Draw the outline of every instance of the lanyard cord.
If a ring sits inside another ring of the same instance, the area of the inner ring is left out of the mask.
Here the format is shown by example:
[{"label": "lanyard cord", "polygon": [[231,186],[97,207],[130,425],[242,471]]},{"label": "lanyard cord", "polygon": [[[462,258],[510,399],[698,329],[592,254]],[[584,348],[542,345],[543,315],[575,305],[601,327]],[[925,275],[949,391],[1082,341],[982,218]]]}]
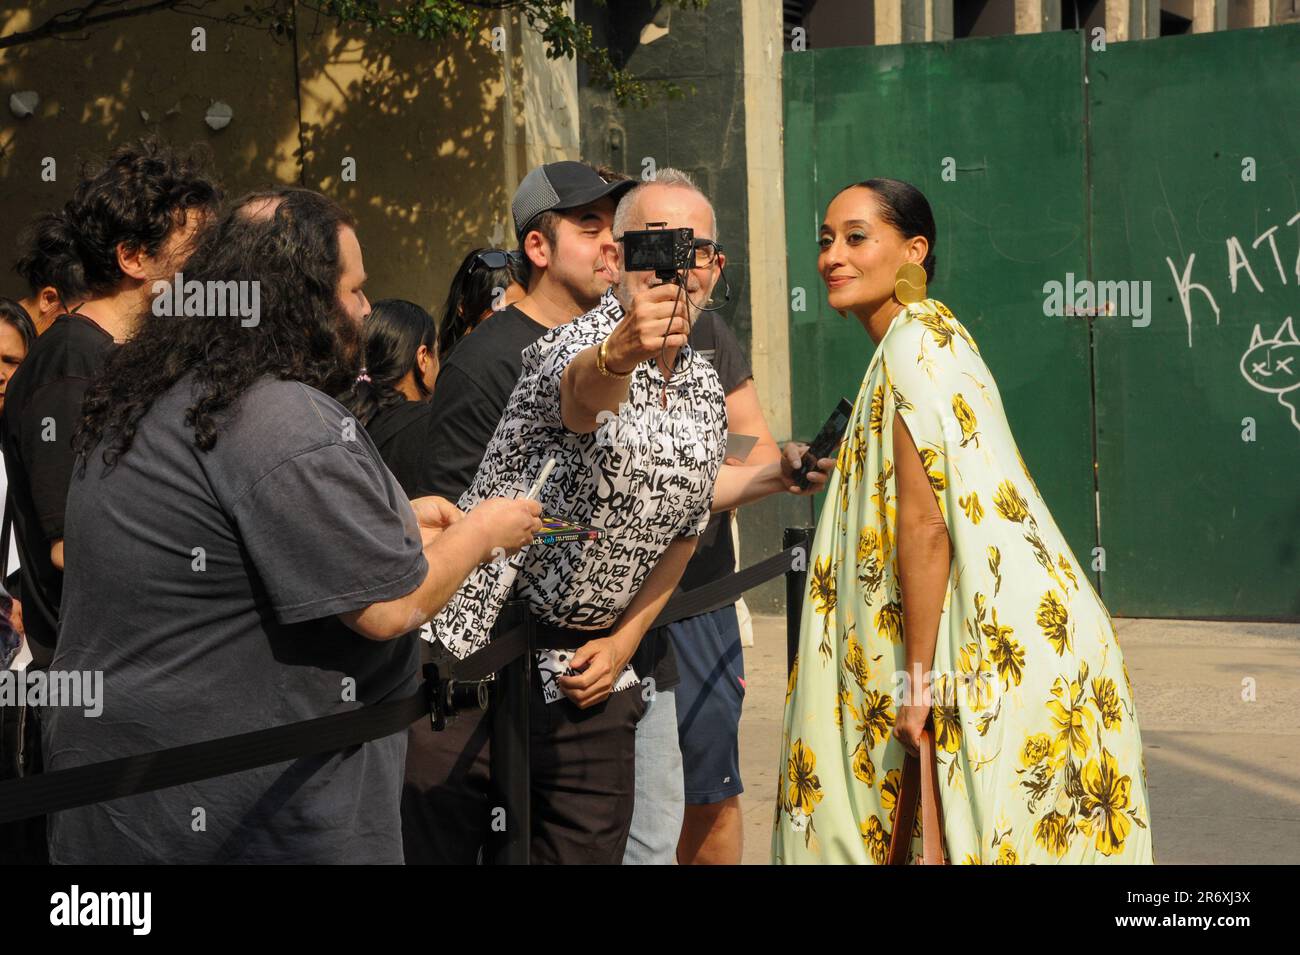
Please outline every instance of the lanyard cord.
[{"label": "lanyard cord", "polygon": [[[668,370],[664,375],[664,383],[661,394],[661,407],[666,409],[668,388],[675,373],[674,368],[669,368],[666,359],[667,338],[677,306],[685,297],[688,327],[688,346],[690,330],[693,326],[693,321],[690,317],[690,310],[693,304],[686,292],[689,270],[684,269],[677,272],[679,290],[675,298],[673,312],[670,316],[666,330],[658,361],[661,366]],[[686,371],[690,368],[694,360],[693,351],[689,356],[689,360]],[[696,307],[697,316],[702,309]]]}]

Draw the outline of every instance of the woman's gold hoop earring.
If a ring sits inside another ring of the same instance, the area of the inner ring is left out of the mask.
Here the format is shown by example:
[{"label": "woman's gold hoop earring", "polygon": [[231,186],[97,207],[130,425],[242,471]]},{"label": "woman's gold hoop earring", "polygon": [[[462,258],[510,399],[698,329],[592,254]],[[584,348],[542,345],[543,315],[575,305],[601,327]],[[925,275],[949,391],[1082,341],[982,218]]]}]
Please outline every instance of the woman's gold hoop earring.
[{"label": "woman's gold hoop earring", "polygon": [[922,266],[909,262],[903,264],[896,273],[895,298],[906,306],[926,299],[926,273]]}]

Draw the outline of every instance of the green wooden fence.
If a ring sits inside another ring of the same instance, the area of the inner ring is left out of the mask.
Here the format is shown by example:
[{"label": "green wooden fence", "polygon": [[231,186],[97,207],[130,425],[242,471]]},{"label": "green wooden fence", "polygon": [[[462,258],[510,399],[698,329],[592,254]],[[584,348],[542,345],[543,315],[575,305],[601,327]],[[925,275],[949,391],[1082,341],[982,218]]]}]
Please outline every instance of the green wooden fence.
[{"label": "green wooden fence", "polygon": [[[1300,27],[1290,26],[1108,45],[1096,51],[1079,32],[785,54],[785,137],[793,415],[796,435],[812,433],[840,396],[855,394],[874,347],[860,325],[829,310],[816,268],[816,232],[828,200],[841,186],[876,175],[907,179],[924,191],[934,207],[938,231],[935,294],[971,328],[996,379],[1023,455],[1056,520],[1114,614],[1134,616],[1300,619],[1300,333],[1300,258]],[[1072,279],[1077,294],[1113,281],[1129,298],[1123,315],[1057,316],[1045,314],[1045,284]]]}]

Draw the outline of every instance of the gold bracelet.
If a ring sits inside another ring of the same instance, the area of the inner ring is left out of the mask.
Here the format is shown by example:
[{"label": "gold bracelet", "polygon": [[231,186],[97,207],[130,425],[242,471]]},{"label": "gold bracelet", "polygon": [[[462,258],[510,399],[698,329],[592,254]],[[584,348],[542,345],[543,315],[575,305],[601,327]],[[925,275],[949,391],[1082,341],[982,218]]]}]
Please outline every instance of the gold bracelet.
[{"label": "gold bracelet", "polygon": [[602,376],[618,379],[627,379],[631,377],[632,372],[624,373],[616,373],[609,369],[606,363],[607,345],[608,339],[602,341],[598,347],[596,364],[598,370]]}]

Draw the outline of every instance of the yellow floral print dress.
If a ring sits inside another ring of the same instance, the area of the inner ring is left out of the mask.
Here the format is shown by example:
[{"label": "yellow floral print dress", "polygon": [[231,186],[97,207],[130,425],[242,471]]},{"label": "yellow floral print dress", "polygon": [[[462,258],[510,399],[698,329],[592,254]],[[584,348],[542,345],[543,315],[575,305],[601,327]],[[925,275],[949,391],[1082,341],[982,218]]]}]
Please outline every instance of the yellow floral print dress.
[{"label": "yellow floral print dress", "polygon": [[[896,410],[907,424],[945,518],[954,555],[937,640],[931,687],[946,855],[953,864],[1151,863],[1152,845],[1144,766],[1132,691],[1110,616],[1058,529],[1019,454],[997,388],[970,334],[942,303],[931,299],[909,306],[892,321],[867,370],[828,490],[813,544],[798,653],[787,691],[780,783],[772,846],[774,863],[885,863],[905,752],[892,733],[905,667],[901,595],[896,558],[896,491],[891,438]],[[919,812],[912,847],[920,854]]]}]

